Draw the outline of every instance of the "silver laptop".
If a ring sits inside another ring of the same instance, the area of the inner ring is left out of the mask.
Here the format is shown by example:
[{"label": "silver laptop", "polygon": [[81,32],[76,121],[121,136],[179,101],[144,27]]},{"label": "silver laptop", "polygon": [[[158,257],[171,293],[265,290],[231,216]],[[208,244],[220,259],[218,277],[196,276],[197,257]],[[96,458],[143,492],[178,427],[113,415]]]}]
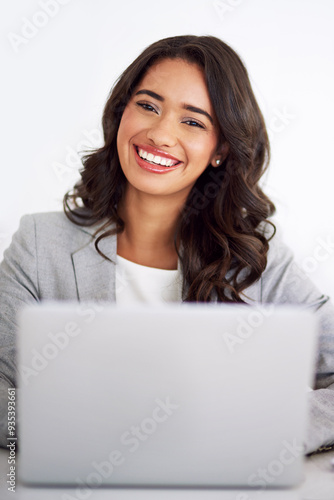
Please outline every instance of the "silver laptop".
[{"label": "silver laptop", "polygon": [[110,305],[55,303],[45,303],[23,309],[19,318],[18,350],[19,376],[18,402],[20,419],[19,436],[19,474],[22,482],[31,485],[82,485],[206,487],[245,487],[259,490],[294,486],[302,480],[303,444],[306,426],[306,394],[313,381],[317,325],[315,316],[301,309],[286,308],[191,304],[121,308]]}]

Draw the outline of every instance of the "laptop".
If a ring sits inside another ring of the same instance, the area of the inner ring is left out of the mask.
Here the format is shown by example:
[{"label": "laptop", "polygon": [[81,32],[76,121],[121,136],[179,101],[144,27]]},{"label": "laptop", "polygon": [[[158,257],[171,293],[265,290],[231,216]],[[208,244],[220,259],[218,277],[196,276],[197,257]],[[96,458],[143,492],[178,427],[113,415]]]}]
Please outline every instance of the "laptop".
[{"label": "laptop", "polygon": [[250,488],[257,492],[274,488],[291,488],[303,480],[303,443],[307,422],[306,394],[314,379],[317,326],[315,315],[296,307],[253,306],[216,304],[170,304],[162,306],[139,306],[128,308],[107,304],[45,303],[24,308],[19,315],[18,348],[18,412],[20,417],[19,438],[19,478],[25,485],[92,487],[96,486],[222,488]]}]

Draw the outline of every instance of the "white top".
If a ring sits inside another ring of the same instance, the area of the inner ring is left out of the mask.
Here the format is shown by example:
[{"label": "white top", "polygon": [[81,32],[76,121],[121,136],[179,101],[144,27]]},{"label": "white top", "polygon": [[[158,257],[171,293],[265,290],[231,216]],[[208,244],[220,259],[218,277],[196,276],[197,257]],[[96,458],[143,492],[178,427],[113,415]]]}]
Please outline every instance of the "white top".
[{"label": "white top", "polygon": [[149,267],[134,263],[117,255],[116,258],[116,304],[125,305],[136,303],[155,303],[178,302],[182,302],[182,278],[180,270],[167,270]]}]

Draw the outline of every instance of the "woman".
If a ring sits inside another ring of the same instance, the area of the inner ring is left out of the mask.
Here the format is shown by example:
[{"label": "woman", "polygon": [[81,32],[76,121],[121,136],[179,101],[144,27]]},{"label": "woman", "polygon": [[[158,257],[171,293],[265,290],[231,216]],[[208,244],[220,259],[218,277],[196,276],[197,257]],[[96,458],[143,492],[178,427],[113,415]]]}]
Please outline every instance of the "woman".
[{"label": "woman", "polygon": [[45,299],[132,302],[175,301],[269,303],[301,303],[316,310],[322,322],[316,391],[310,394],[312,422],[305,451],[311,452],[321,445],[334,442],[334,432],[330,424],[334,414],[334,391],[333,348],[334,312],[328,298],[320,294],[294,264],[290,252],[274,234],[274,225],[267,220],[274,212],[274,205],[261,190],[259,181],[269,161],[269,146],[264,121],[253,94],[245,68],[233,50],[215,37],[180,36],[159,41],[147,48],[125,71],[110,94],[103,114],[104,146],[84,158],[81,180],[64,199],[65,213],[39,214],[24,217],[0,268],[1,298],[0,322],[3,351],[1,361],[3,408],[8,387],[14,384],[14,354],[15,312],[23,304]]},{"label": "woman", "polygon": [[[107,226],[111,221],[116,225],[98,239],[97,243],[112,232],[117,232],[117,254],[139,264],[168,270],[176,269],[179,256],[181,262],[183,278],[183,295],[186,300],[208,301],[214,293],[220,301],[242,302],[241,291],[258,279],[265,268],[268,242],[258,225],[274,212],[274,206],[261,190],[258,183],[269,157],[269,143],[263,119],[252,92],[246,71],[236,54],[226,45],[214,37],[176,37],[153,44],[125,71],[115,87],[106,105],[103,118],[105,145],[95,153],[87,157],[81,183],[77,186],[73,195],[65,197],[67,216],[74,222],[90,224],[105,219]],[[150,153],[160,159],[164,156],[172,161],[172,165],[156,166],[142,157]],[[68,202],[80,200],[88,211],[73,214]],[[180,254],[180,243],[188,250]]]}]

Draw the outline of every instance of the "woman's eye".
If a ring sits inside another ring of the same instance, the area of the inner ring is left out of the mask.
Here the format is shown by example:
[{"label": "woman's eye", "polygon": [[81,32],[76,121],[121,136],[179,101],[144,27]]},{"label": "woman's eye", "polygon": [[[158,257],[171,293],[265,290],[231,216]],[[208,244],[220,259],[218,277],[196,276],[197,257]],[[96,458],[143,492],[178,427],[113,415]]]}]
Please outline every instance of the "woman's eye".
[{"label": "woman's eye", "polygon": [[142,108],[149,111],[153,111],[153,112],[157,113],[157,110],[151,105],[147,103],[137,102],[136,104]]},{"label": "woman's eye", "polygon": [[192,120],[187,120],[183,123],[185,123],[193,127],[198,127],[204,129],[205,127],[203,125],[196,121]]}]

